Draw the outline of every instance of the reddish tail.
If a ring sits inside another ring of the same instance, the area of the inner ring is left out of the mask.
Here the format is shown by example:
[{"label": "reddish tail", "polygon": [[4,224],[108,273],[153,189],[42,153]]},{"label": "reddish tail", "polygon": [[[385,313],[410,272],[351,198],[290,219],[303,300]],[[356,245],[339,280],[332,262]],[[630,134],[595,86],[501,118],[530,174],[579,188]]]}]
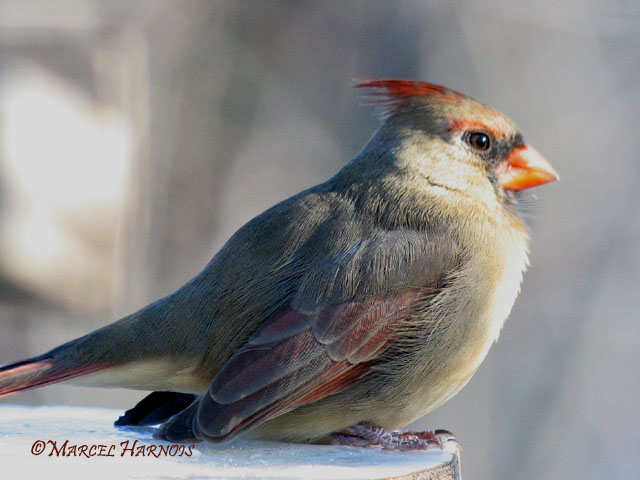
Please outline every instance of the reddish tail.
[{"label": "reddish tail", "polygon": [[48,353],[37,357],[0,366],[0,397],[21,391],[36,388],[98,371],[108,367],[104,364],[86,364],[70,363],[62,359],[57,359]]}]

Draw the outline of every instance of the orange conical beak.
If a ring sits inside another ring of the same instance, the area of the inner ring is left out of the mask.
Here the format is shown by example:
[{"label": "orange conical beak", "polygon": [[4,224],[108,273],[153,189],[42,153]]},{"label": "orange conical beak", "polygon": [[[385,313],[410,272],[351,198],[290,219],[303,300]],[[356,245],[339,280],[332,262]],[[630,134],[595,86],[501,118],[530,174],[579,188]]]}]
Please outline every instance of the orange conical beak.
[{"label": "orange conical beak", "polygon": [[537,186],[560,179],[559,175],[547,160],[535,149],[527,144],[523,144],[514,148],[508,155],[505,163],[501,164],[496,170],[498,181],[502,188],[512,190],[521,190]]}]

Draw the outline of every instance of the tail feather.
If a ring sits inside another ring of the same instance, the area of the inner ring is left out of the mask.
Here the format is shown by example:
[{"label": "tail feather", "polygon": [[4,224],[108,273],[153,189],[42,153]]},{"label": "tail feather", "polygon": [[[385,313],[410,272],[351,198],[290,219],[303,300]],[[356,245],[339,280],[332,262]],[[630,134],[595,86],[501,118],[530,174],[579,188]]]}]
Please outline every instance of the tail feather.
[{"label": "tail feather", "polygon": [[50,355],[44,355],[21,361],[0,365],[0,397],[22,391],[31,389],[66,380],[82,375],[93,373],[109,367],[105,364],[86,364],[70,363],[60,359],[56,359]]},{"label": "tail feather", "polygon": [[[184,350],[184,337],[167,332],[165,327],[168,320],[173,317],[172,310],[178,303],[169,296],[115,322],[88,334],[65,343],[43,354],[21,361],[0,365],[0,397],[14,393],[84,376],[78,383],[93,386],[122,387],[157,390],[169,390],[184,384],[187,391],[203,388],[200,380],[192,378],[186,364],[175,362],[173,352]],[[166,338],[157,333],[164,330]]]}]

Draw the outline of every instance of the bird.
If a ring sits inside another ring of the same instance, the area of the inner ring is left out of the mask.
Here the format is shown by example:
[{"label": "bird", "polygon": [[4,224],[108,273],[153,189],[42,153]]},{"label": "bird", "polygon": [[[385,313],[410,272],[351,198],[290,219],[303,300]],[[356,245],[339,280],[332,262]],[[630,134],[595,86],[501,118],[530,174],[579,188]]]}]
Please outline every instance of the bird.
[{"label": "bird", "polygon": [[239,437],[306,443],[376,444],[392,449],[412,442],[420,448],[442,437],[442,432],[403,433],[396,431],[450,399],[471,379],[495,341],[518,295],[528,262],[529,234],[523,211],[523,190],[558,180],[558,174],[540,152],[526,143],[514,123],[502,113],[466,95],[440,85],[401,79],[362,79],[354,85],[377,110],[381,124],[364,148],[332,177],[277,204],[240,227],[200,273],[175,292],[115,322],[33,358],[0,366],[0,396],[63,381],[84,385],[138,389],[152,392],[114,423],[129,426],[159,424],[154,438],[174,442],[205,441],[215,444]]}]

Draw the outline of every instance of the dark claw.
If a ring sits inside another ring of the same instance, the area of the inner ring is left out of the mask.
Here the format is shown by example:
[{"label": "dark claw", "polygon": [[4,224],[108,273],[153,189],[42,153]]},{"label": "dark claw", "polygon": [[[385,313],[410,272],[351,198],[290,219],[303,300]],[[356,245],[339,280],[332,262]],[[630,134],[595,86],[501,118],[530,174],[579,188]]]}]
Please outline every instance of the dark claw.
[{"label": "dark claw", "polygon": [[332,435],[332,444],[355,446],[379,446],[386,449],[405,451],[420,450],[427,450],[431,448],[436,448],[443,449],[447,442],[453,441],[459,443],[451,432],[444,430],[413,432],[408,431],[406,432],[398,431],[388,432],[379,427],[368,424],[359,424],[348,428],[346,432],[342,432]]},{"label": "dark claw", "polygon": [[164,422],[176,414],[187,408],[197,397],[196,395],[173,392],[153,392],[135,405],[133,408],[128,410],[113,423],[117,426],[137,426],[152,425]]}]

